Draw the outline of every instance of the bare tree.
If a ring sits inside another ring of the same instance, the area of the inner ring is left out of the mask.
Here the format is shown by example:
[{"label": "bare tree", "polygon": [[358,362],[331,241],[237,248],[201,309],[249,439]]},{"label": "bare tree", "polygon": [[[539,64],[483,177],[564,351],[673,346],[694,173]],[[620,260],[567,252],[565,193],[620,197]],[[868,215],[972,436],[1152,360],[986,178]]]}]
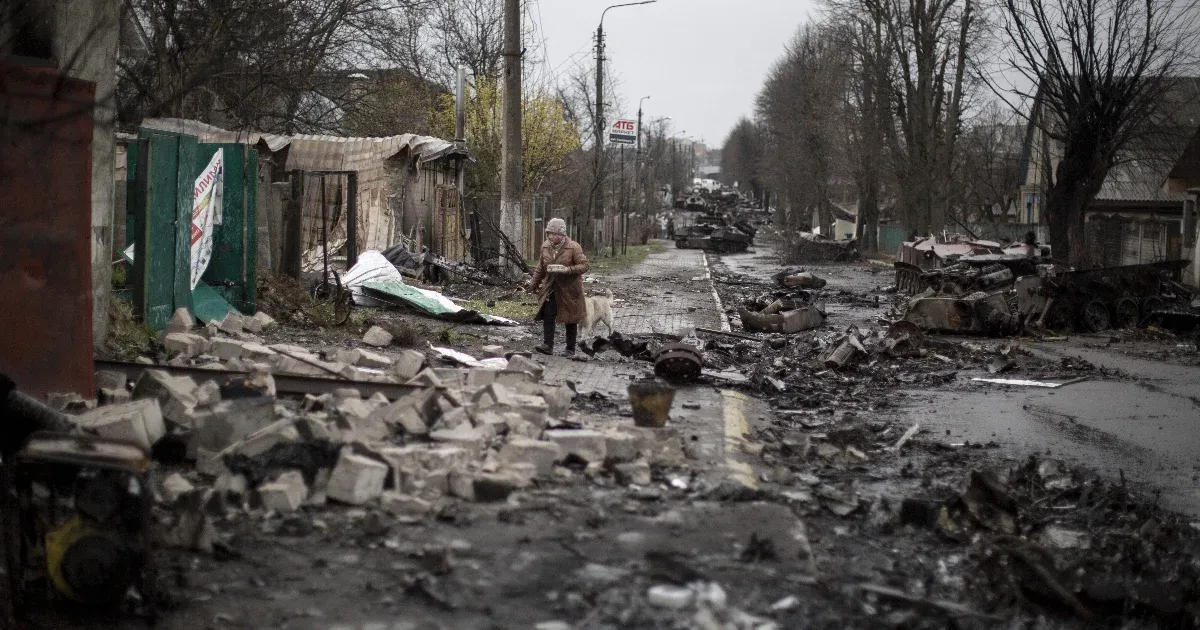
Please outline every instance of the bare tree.
[{"label": "bare tree", "polygon": [[344,76],[361,67],[385,67],[399,64],[405,33],[404,13],[434,0],[127,0],[126,21],[118,65],[118,98],[120,119],[129,126],[148,116],[190,117],[234,128],[253,128],[284,133],[325,130],[336,125],[346,100],[356,95],[357,87],[345,81],[329,81],[330,76]]},{"label": "bare tree", "polygon": [[1196,2],[1162,2],[1158,0],[1005,0],[1004,27],[1010,41],[1008,64],[1033,86],[1030,91],[1016,88],[1012,91],[1032,102],[1031,121],[1047,141],[1061,148],[1061,156],[1053,170],[1051,155],[1042,156],[1047,176],[1045,212],[1049,223],[1051,244],[1057,258],[1066,253],[1071,265],[1086,266],[1088,259],[1084,236],[1085,209],[1099,192],[1111,168],[1166,124],[1181,103],[1170,96],[1180,73],[1196,54],[1200,29],[1195,16]]},{"label": "bare tree", "polygon": [[991,102],[972,120],[962,135],[954,181],[956,192],[952,197],[962,209],[962,219],[981,223],[1001,223],[1017,202],[1020,183],[1021,149],[1024,131],[1016,115],[998,102]]},{"label": "bare tree", "polygon": [[761,201],[764,183],[761,172],[764,150],[762,131],[755,123],[747,118],[742,118],[730,132],[725,141],[721,154],[721,172],[723,181],[727,185],[738,184],[743,191],[747,191],[753,199]]},{"label": "bare tree", "polygon": [[845,153],[840,151],[841,119],[839,112],[846,76],[847,52],[824,26],[806,25],[770,72],[756,102],[757,113],[765,133],[765,175],[772,188],[783,196],[783,221],[785,239],[796,231],[812,228],[814,214],[821,225],[830,222],[833,193],[844,180]]}]

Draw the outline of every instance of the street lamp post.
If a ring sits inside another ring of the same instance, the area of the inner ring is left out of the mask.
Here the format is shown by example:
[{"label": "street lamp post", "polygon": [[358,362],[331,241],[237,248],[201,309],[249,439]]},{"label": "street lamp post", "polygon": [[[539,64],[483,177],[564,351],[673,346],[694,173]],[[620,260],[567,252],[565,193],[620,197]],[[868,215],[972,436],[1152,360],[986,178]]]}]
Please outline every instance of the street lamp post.
[{"label": "street lamp post", "polygon": [[[618,4],[607,7],[602,13],[601,19],[596,34],[596,106],[595,129],[596,140],[595,153],[595,178],[600,178],[602,171],[602,153],[604,149],[604,135],[606,127],[604,119],[604,53],[605,49],[603,23],[608,11],[617,8],[650,4],[657,2],[657,0],[641,0],[643,1]],[[594,207],[589,209],[589,219],[594,215]],[[602,186],[593,186],[593,190],[602,189]],[[590,198],[594,203],[594,196]]]},{"label": "street lamp post", "polygon": [[[643,105],[644,101],[652,97],[646,96],[639,100],[636,136],[635,157],[635,168],[633,184],[639,216],[643,210],[641,185],[642,143],[642,131]],[[627,206],[622,209],[622,256],[626,253],[627,248],[628,212]]]}]

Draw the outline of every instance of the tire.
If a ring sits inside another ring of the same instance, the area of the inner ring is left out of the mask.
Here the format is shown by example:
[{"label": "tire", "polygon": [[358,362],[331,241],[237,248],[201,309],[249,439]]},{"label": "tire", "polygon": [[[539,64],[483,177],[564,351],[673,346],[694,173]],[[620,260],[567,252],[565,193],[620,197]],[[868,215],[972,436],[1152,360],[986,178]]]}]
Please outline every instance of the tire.
[{"label": "tire", "polygon": [[1112,308],[1114,326],[1123,329],[1136,328],[1142,319],[1140,313],[1140,306],[1135,298],[1123,297],[1115,301]]},{"label": "tire", "polygon": [[1112,315],[1107,305],[1102,301],[1098,299],[1092,299],[1085,302],[1080,309],[1079,314],[1079,318],[1082,325],[1085,330],[1096,333],[1107,331],[1112,327]]},{"label": "tire", "polygon": [[1143,320],[1147,319],[1150,315],[1156,311],[1163,310],[1166,306],[1166,301],[1162,298],[1158,296],[1152,296],[1143,299],[1141,303],[1141,319]]}]

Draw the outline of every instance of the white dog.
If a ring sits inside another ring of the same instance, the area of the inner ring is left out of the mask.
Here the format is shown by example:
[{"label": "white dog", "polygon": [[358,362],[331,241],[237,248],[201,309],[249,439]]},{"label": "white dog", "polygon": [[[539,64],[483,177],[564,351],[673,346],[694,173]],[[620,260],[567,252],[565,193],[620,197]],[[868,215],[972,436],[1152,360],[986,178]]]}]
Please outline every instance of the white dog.
[{"label": "white dog", "polygon": [[606,290],[605,295],[585,298],[586,314],[581,326],[581,338],[585,339],[591,336],[596,326],[602,322],[607,326],[610,336],[613,331],[613,314],[612,307],[613,295],[611,290]]}]

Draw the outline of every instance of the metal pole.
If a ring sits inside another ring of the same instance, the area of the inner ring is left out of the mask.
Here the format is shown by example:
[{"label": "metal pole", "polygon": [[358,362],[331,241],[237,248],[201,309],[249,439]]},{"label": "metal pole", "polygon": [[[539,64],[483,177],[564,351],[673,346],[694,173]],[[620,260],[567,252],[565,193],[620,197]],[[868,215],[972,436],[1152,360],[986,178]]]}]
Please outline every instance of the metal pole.
[{"label": "metal pole", "polygon": [[[592,190],[600,192],[600,210],[603,215],[603,173],[604,131],[605,127],[603,115],[604,91],[604,49],[603,14],[596,33],[596,112],[594,126],[595,137],[594,158],[594,180]],[[593,222],[595,215],[595,194],[589,195],[588,224]],[[587,229],[594,231],[594,225],[588,225]],[[598,246],[602,251],[603,243]]]},{"label": "metal pole", "polygon": [[323,257],[323,282],[326,283],[326,289],[328,289],[329,275],[329,262],[326,201],[325,178],[322,174],[320,179],[321,193],[320,191],[321,214],[322,226],[321,224]]},{"label": "metal pole", "polygon": [[[523,225],[521,199],[523,190],[522,179],[522,65],[520,0],[505,0],[504,24],[505,28],[504,47],[505,67],[503,117],[502,171],[500,221],[500,231],[515,246],[515,253],[524,252],[522,229]],[[511,261],[515,267],[520,261]]]},{"label": "metal pole", "polygon": [[[457,142],[466,144],[466,66],[459,66],[457,72],[456,111],[456,133],[455,138]],[[466,208],[463,199],[465,192],[465,172],[466,160],[460,157],[458,161],[457,184],[461,207]]]},{"label": "metal pole", "polygon": [[357,263],[358,254],[357,241],[357,182],[358,174],[354,171],[347,173],[347,194],[346,198],[347,218],[347,271]]}]

